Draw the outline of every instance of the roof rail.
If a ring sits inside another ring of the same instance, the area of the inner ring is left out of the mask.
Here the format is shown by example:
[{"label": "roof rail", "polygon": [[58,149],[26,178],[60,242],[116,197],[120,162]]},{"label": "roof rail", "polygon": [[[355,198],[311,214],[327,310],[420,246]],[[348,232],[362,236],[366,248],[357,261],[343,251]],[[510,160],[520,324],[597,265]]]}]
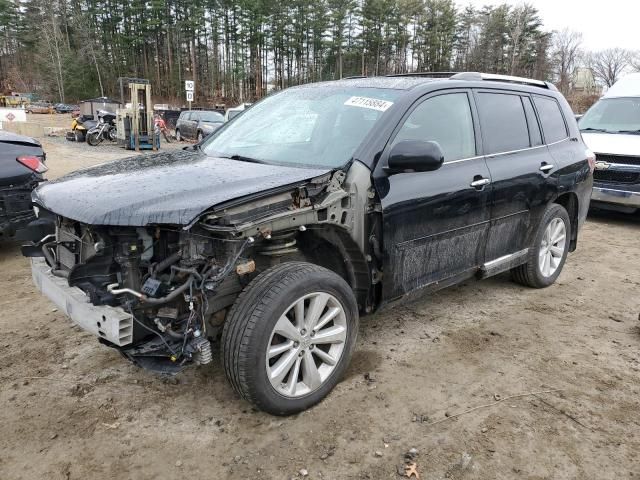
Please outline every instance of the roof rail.
[{"label": "roof rail", "polygon": [[441,78],[449,78],[460,73],[456,72],[409,72],[405,73],[392,74],[384,75],[387,77],[420,77]]},{"label": "roof rail", "polygon": [[475,72],[463,72],[451,76],[450,79],[453,80],[480,81],[495,81],[535,86],[552,90],[557,90],[555,86],[549,82],[522,77],[496,74],[491,74]]}]

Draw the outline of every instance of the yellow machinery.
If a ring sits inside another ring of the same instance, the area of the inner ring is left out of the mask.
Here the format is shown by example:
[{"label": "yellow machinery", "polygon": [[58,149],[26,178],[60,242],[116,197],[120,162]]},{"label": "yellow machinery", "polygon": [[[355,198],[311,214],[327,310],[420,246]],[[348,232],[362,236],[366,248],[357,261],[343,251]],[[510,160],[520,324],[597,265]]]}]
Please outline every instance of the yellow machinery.
[{"label": "yellow machinery", "polygon": [[10,95],[0,95],[0,107],[13,107],[13,108],[25,106],[30,103],[29,97],[25,96],[22,96],[18,94],[12,94]]},{"label": "yellow machinery", "polygon": [[148,80],[120,78],[121,97],[128,92],[130,101],[125,108],[118,109],[116,115],[117,136],[118,144],[129,150],[158,150],[160,146],[160,139],[154,128],[154,119],[153,106],[151,102],[151,86]]}]

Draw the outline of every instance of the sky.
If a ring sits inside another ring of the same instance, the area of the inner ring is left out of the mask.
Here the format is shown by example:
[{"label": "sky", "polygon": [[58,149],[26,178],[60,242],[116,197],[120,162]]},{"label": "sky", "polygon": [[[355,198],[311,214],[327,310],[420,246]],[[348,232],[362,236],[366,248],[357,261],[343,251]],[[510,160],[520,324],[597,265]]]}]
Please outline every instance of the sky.
[{"label": "sky", "polygon": [[[640,50],[640,0],[528,0],[527,3],[537,8],[548,30],[561,30],[565,27],[583,33],[583,45],[586,50],[598,50],[607,48],[620,47],[633,50]],[[513,5],[521,4],[523,0],[455,0],[459,7],[463,7],[471,4],[477,7],[506,3]]]}]

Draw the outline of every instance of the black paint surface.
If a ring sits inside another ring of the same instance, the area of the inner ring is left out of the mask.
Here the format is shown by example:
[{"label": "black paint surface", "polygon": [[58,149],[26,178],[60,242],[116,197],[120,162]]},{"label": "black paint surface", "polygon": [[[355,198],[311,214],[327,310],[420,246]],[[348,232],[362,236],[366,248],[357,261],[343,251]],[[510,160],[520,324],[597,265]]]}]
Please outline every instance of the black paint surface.
[{"label": "black paint surface", "polygon": [[79,171],[43,185],[34,192],[34,201],[56,214],[91,225],[141,226],[157,224],[187,225],[204,211],[218,204],[253,194],[284,186],[297,184],[329,172],[329,170],[286,167],[243,162],[228,159],[209,157],[199,152],[179,151],[146,156],[137,156]]}]

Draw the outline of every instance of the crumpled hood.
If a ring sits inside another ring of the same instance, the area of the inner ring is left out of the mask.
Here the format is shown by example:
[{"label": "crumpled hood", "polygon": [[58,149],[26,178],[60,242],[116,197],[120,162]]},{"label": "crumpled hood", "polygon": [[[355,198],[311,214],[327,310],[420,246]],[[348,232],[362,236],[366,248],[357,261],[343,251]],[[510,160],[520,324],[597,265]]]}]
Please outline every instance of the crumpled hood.
[{"label": "crumpled hood", "polygon": [[589,149],[595,153],[615,155],[636,156],[640,156],[640,135],[600,133],[591,133],[583,132],[582,137]]},{"label": "crumpled hood", "polygon": [[78,171],[40,186],[33,194],[33,200],[46,209],[64,217],[92,225],[141,226],[156,224],[188,225],[200,214],[215,205],[249,195],[295,184],[329,173],[329,169],[298,168],[251,163],[207,156],[201,152],[178,151],[145,156],[137,156]]}]

